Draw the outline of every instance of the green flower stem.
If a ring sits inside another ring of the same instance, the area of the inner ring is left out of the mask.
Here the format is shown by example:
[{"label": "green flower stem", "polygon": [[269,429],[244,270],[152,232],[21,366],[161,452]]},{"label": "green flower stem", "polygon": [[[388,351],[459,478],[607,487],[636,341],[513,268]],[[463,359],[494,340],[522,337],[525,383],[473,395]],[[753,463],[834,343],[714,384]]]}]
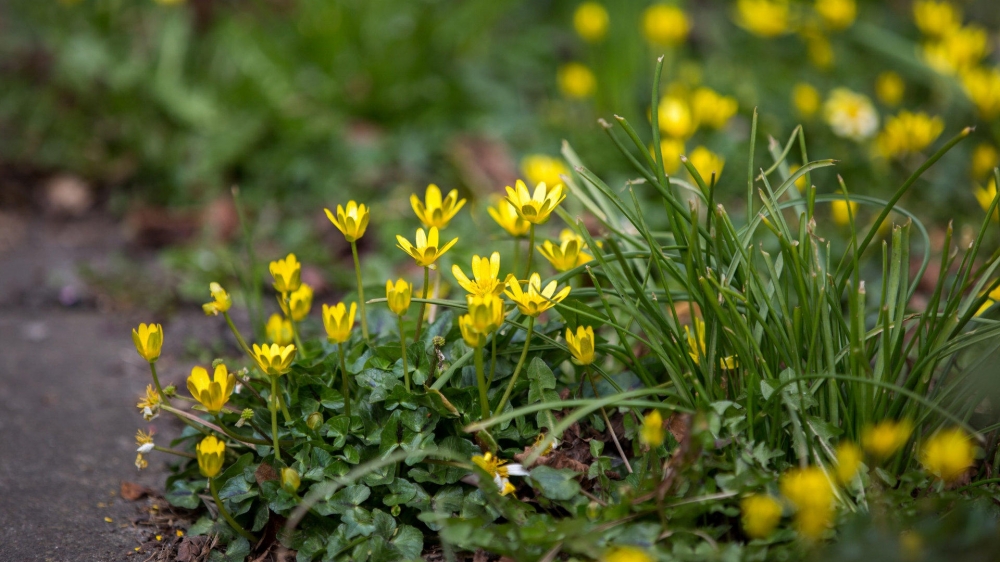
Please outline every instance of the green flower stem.
[{"label": "green flower stem", "polygon": [[197,458],[195,454],[154,445],[153,450],[188,458],[193,459]]},{"label": "green flower stem", "polygon": [[513,238],[513,265],[511,271],[516,272],[519,268],[521,249],[521,239],[518,235]]},{"label": "green flower stem", "polygon": [[533,256],[535,243],[535,224],[531,223],[529,230],[529,241],[525,274],[523,279],[528,279],[531,273]]},{"label": "green flower stem", "polygon": [[411,390],[410,377],[408,370],[407,357],[407,350],[405,340],[405,336],[402,316],[397,316],[401,347],[405,387],[408,392]]},{"label": "green flower stem", "polygon": [[241,334],[232,321],[227,311],[222,313],[231,331],[237,340],[239,345],[250,358],[250,359],[256,363],[256,360],[251,350],[244,339]]},{"label": "green flower stem", "polygon": [[246,444],[263,445],[271,445],[274,443],[265,440],[242,436],[237,434],[225,426],[221,413],[217,415],[218,428],[219,427],[222,433],[235,440]]},{"label": "green flower stem", "polygon": [[345,403],[345,414],[348,420],[348,424],[350,425],[351,408],[351,400],[349,383],[345,360],[345,354],[343,348],[344,344],[338,344],[339,358],[342,375],[342,392]]},{"label": "green flower stem", "polygon": [[220,428],[204,420],[199,417],[184,411],[177,409],[165,404],[161,406],[162,410],[172,413],[178,417],[182,422],[191,427],[206,435],[209,433],[203,428],[205,427],[222,432]]},{"label": "green flower stem", "polygon": [[[632,474],[633,470],[625,454],[615,433],[608,416],[603,405],[600,409],[608,431],[629,473]],[[592,372],[589,364],[584,366],[585,373],[592,387],[595,398],[600,398],[596,386]]]},{"label": "green flower stem", "polygon": [[300,351],[304,348],[298,332],[296,320],[292,316],[291,312],[290,293],[282,293],[282,301],[284,304],[284,311],[287,311],[287,317],[293,333],[293,340],[298,351]]},{"label": "green flower stem", "polygon": [[491,345],[492,349],[491,354],[491,364],[490,373],[487,384],[487,388],[491,387],[494,379],[496,365],[497,359],[497,338],[498,332],[495,331],[491,338]]},{"label": "green flower stem", "polygon": [[422,326],[426,309],[426,301],[429,297],[429,275],[430,267],[425,265],[424,270],[423,300],[419,309],[418,322],[414,340],[418,342],[422,331]]},{"label": "green flower stem", "polygon": [[278,437],[278,403],[280,399],[278,393],[278,376],[271,376],[271,387],[270,406],[272,422],[272,445],[274,449],[276,461],[280,461],[280,445]]},{"label": "green flower stem", "polygon": [[292,419],[290,415],[282,395],[279,388],[279,391],[277,395],[278,405],[281,412],[286,423],[287,422],[291,422]]},{"label": "green flower stem", "polygon": [[256,537],[239,525],[232,516],[225,508],[218,494],[216,479],[214,478],[209,478],[209,481],[211,494],[219,510],[220,514],[234,530],[253,544],[257,541]]},{"label": "green flower stem", "polygon": [[162,400],[168,405],[170,404],[169,398],[165,394],[158,379],[158,375],[155,366],[155,361],[148,361],[154,385]]},{"label": "green flower stem", "polygon": [[475,348],[474,353],[477,381],[479,387],[479,391],[481,407],[481,419],[485,419],[489,414],[489,405],[487,391],[487,385],[484,374],[483,355],[484,350],[482,346]]},{"label": "green flower stem", "polygon": [[369,341],[369,334],[367,324],[366,306],[363,289],[363,284],[359,258],[358,255],[356,241],[352,241],[351,246],[356,275],[361,316],[361,321],[363,336],[367,344]]},{"label": "green flower stem", "polygon": [[[527,355],[533,333],[534,322],[535,318],[529,315],[528,327],[523,350],[510,381],[500,402],[494,411],[494,415],[500,414],[509,399],[511,393],[521,371]],[[533,225],[532,232],[533,234]]]}]

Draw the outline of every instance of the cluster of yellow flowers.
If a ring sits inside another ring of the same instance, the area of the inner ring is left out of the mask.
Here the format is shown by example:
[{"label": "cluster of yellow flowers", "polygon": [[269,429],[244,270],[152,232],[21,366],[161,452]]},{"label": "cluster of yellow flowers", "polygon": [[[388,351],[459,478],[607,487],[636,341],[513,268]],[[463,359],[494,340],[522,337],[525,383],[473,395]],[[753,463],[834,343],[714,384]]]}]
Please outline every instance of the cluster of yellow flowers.
[{"label": "cluster of yellow flowers", "polygon": [[855,21],[857,14],[856,0],[815,0],[811,12],[803,7],[796,11],[788,0],[737,0],[734,21],[752,34],[765,38],[773,38],[797,32],[806,44],[806,53],[813,64],[823,70],[833,65],[835,56],[828,34],[849,28]]},{"label": "cluster of yellow flowers", "polygon": [[[884,463],[904,447],[911,437],[913,426],[908,420],[895,421],[889,420],[865,428],[861,437],[861,447],[849,441],[842,442],[836,449],[836,464],[830,474],[824,467],[814,466],[791,469],[781,476],[779,486],[784,503],[778,498],[766,493],[754,494],[741,500],[742,524],[745,533],[752,538],[766,538],[774,531],[786,510],[793,512],[793,522],[800,535],[811,540],[820,538],[831,525],[835,514],[835,491],[838,486],[848,487],[858,474],[866,453],[873,463]],[[959,428],[949,428],[935,432],[920,448],[920,461],[929,473],[946,482],[954,482],[974,463],[975,447],[970,437]]]},{"label": "cluster of yellow flowers", "polygon": [[[723,129],[738,110],[738,103],[735,98],[723,95],[706,86],[688,87],[680,83],[675,83],[668,86],[666,94],[659,100],[656,110],[659,128],[663,136],[660,142],[660,150],[666,172],[673,175],[680,167],[680,157],[686,153],[685,143],[701,129]],[[687,153],[687,158],[705,181],[709,181],[713,173],[718,177],[721,173],[724,165],[724,158],[702,145],[697,145],[691,152]]]}]

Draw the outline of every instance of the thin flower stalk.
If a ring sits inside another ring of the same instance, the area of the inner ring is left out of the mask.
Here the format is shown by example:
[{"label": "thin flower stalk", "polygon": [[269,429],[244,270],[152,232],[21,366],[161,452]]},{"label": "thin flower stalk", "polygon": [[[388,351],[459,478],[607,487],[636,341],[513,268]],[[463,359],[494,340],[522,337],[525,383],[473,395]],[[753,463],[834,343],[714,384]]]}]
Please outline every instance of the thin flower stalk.
[{"label": "thin flower stalk", "polygon": [[488,416],[490,411],[487,390],[487,385],[484,373],[484,363],[483,359],[484,347],[479,347],[474,350],[474,355],[477,381],[479,388],[481,414],[482,420]]},{"label": "thin flower stalk", "polygon": [[271,389],[270,404],[272,427],[272,444],[274,451],[276,461],[280,462],[280,445],[278,437],[278,420],[277,416],[278,410],[279,393],[278,386],[278,376],[271,375]]},{"label": "thin flower stalk", "polygon": [[429,265],[424,267],[423,288],[422,293],[423,301],[420,306],[418,316],[418,321],[414,341],[419,341],[422,330],[422,326],[426,310],[427,303],[426,301],[429,297],[429,278],[430,269]]},{"label": "thin flower stalk", "polygon": [[342,390],[345,406],[345,415],[350,425],[351,409],[351,402],[349,381],[345,359],[344,344],[338,344],[339,360],[342,376]]},{"label": "thin flower stalk", "polygon": [[[627,471],[632,474],[633,470],[627,457],[619,441],[608,416],[605,408],[602,406],[600,409],[608,431],[617,450],[626,467]],[[589,364],[584,366],[585,374],[589,381],[593,391],[595,398],[600,398],[591,368]]]},{"label": "thin flower stalk", "polygon": [[407,351],[403,321],[403,316],[397,316],[401,348],[402,368],[403,368],[405,388],[409,392],[411,389],[407,360]]},{"label": "thin flower stalk", "polygon": [[253,544],[257,541],[256,537],[246,530],[238,523],[224,506],[218,494],[217,478],[209,478],[209,485],[211,494],[219,510],[219,513],[234,530]]},{"label": "thin flower stalk", "polygon": [[154,450],[165,453],[187,458],[192,459],[197,459],[196,455],[188,452],[167,448],[160,446],[154,446],[153,449]]},{"label": "thin flower stalk", "polygon": [[529,348],[533,332],[535,317],[529,315],[527,332],[523,349],[520,357],[513,374],[498,405],[494,411],[494,416],[498,415],[502,412],[504,407],[509,399],[515,384],[523,367]]},{"label": "thin flower stalk", "polygon": [[359,259],[357,249],[356,241],[351,242],[352,253],[355,269],[358,289],[358,293],[360,304],[360,314],[363,336],[366,342],[369,342],[369,334],[367,325],[366,304],[363,287],[363,283]]}]

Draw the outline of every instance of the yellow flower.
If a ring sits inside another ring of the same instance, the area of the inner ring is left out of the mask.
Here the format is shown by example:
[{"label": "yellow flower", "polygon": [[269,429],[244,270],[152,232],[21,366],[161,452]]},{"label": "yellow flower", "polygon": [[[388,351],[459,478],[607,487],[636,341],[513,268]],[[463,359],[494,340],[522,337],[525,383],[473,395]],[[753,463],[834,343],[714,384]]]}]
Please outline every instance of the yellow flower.
[{"label": "yellow flower", "polygon": [[221,471],[224,461],[226,447],[224,442],[211,435],[203,439],[197,446],[197,459],[200,471],[202,475],[208,478],[214,478]]},{"label": "yellow flower", "polygon": [[301,477],[297,471],[289,467],[281,468],[281,485],[284,490],[289,493],[292,494],[296,493],[301,484]]},{"label": "yellow flower", "polygon": [[897,422],[890,420],[883,421],[876,425],[866,427],[862,432],[861,444],[866,452],[880,461],[886,460],[891,456],[908,441],[912,431],[912,423],[905,419]]},{"label": "yellow flower", "polygon": [[829,39],[820,33],[805,33],[807,54],[811,63],[818,68],[826,70],[833,66],[835,56]]},{"label": "yellow flower", "polygon": [[688,103],[680,97],[670,95],[662,97],[657,107],[657,117],[660,130],[673,138],[684,140],[696,132],[697,124],[694,120]]},{"label": "yellow flower", "polygon": [[530,194],[523,181],[517,180],[514,188],[507,186],[507,201],[512,205],[519,216],[528,222],[536,225],[545,223],[558,205],[565,199],[564,188],[561,183],[550,188],[543,182],[536,185],[534,192]]},{"label": "yellow flower", "polygon": [[839,482],[845,485],[852,481],[857,474],[862,461],[862,451],[857,445],[849,441],[844,441],[839,444],[836,450],[836,458],[837,462],[836,473]]},{"label": "yellow flower", "polygon": [[856,201],[849,202],[843,199],[838,199],[831,202],[831,213],[834,223],[841,226],[846,226],[850,224],[850,220],[852,215],[856,218],[859,205]]},{"label": "yellow flower", "polygon": [[509,483],[509,476],[525,476],[529,473],[519,464],[510,464],[489,452],[487,452],[482,455],[476,455],[471,458],[472,462],[493,477],[494,481],[502,495],[506,495],[514,491],[514,487]]},{"label": "yellow flower", "polygon": [[1000,69],[993,67],[991,68],[979,68],[970,70],[962,74],[962,82],[965,92],[976,107],[981,118],[988,120],[1000,116]]},{"label": "yellow flower", "polygon": [[961,24],[962,16],[960,9],[947,1],[925,0],[916,0],[913,4],[913,11],[914,21],[917,27],[923,34],[933,37],[940,37],[952,32],[959,28]]},{"label": "yellow flower", "polygon": [[193,367],[190,375],[187,379],[187,387],[192,396],[211,414],[218,414],[229,399],[235,387],[236,381],[235,376],[229,372],[224,364],[220,363],[215,367],[212,379],[210,379],[207,370],[200,366]]},{"label": "yellow flower", "polygon": [[348,202],[346,210],[341,205],[337,205],[335,216],[329,209],[324,209],[328,218],[334,225],[344,236],[347,242],[352,243],[361,238],[364,234],[369,222],[370,214],[370,208],[363,204],[359,204],[352,200]]},{"label": "yellow flower", "polygon": [[851,26],[856,18],[857,8],[854,0],[815,0],[815,9],[829,28],[837,30],[845,29]]},{"label": "yellow flower", "polygon": [[594,362],[595,355],[595,338],[592,326],[578,326],[575,335],[571,328],[567,328],[565,335],[566,342],[570,352],[576,362],[582,365],[588,365]]},{"label": "yellow flower", "polygon": [[132,329],[132,336],[134,344],[139,355],[149,362],[154,362],[160,357],[163,340],[163,330],[160,324],[148,324],[141,323],[137,329]]},{"label": "yellow flower", "polygon": [[569,170],[559,158],[553,157],[543,154],[531,154],[526,156],[521,160],[520,167],[526,178],[528,183],[535,185],[542,183],[551,186],[555,186],[563,183],[562,176],[569,176]]},{"label": "yellow flower", "polygon": [[654,562],[654,558],[644,550],[633,546],[617,546],[606,552],[601,558],[601,562]]},{"label": "yellow flower", "polygon": [[505,293],[516,305],[521,313],[533,317],[537,317],[542,313],[551,308],[557,303],[562,301],[570,293],[570,287],[565,287],[557,292],[557,281],[553,280],[542,290],[541,279],[539,273],[532,273],[528,282],[527,291],[522,291],[519,281],[512,275],[508,275],[505,283],[507,287]]},{"label": "yellow flower", "polygon": [[971,161],[971,169],[973,178],[979,179],[990,174],[1000,161],[1000,155],[995,147],[986,143],[981,143],[974,148]]},{"label": "yellow flower", "polygon": [[357,308],[357,303],[352,302],[349,309],[342,302],[336,304],[334,307],[324,304],[322,308],[323,320],[324,325],[329,341],[333,343],[345,343],[349,338],[353,326]]},{"label": "yellow flower", "polygon": [[452,266],[452,272],[458,283],[466,292],[477,296],[494,295],[498,296],[502,294],[504,289],[504,282],[499,279],[500,265],[500,252],[493,252],[488,259],[477,255],[473,256],[471,264],[474,281],[469,279],[457,264]]},{"label": "yellow flower", "polygon": [[266,325],[265,330],[268,341],[284,346],[293,342],[293,334],[291,322],[279,314],[272,314],[269,318]]},{"label": "yellow flower", "polygon": [[573,18],[573,26],[579,36],[584,40],[591,43],[597,42],[603,39],[606,35],[609,22],[609,16],[607,11],[601,3],[590,1],[581,3],[576,9]]},{"label": "yellow flower", "polygon": [[685,12],[676,6],[665,4],[654,4],[645,10],[642,17],[642,31],[646,40],[653,45],[664,46],[677,45],[685,41],[690,30],[690,23]]},{"label": "yellow flower", "polygon": [[[997,188],[995,179],[991,179],[985,189],[975,185],[974,194],[978,202],[984,211],[988,211],[997,193]],[[994,212],[994,219],[1000,213],[1000,209]]]},{"label": "yellow flower", "polygon": [[283,311],[287,315],[297,322],[301,321],[307,317],[310,311],[313,297],[313,290],[309,285],[302,283],[298,289],[292,292],[289,296],[289,303],[287,306],[283,300],[279,298],[279,303]]},{"label": "yellow flower", "polygon": [[717,181],[724,166],[724,159],[719,155],[702,146],[697,146],[688,156],[688,160],[694,167],[702,178],[707,184],[711,182],[712,175],[714,172]]},{"label": "yellow flower", "polygon": [[905,83],[901,76],[897,73],[892,71],[883,71],[876,78],[875,87],[876,97],[883,103],[889,106],[896,106],[901,102],[905,91]]},{"label": "yellow flower", "polygon": [[737,0],[736,23],[750,32],[761,37],[770,38],[784,34],[789,31],[789,8],[787,0]]},{"label": "yellow flower", "polygon": [[729,120],[737,112],[738,103],[735,98],[728,96],[723,96],[708,87],[700,87],[693,92],[691,99],[691,107],[695,120],[698,124],[717,129],[723,128]]},{"label": "yellow flower", "polygon": [[662,416],[658,409],[655,409],[644,416],[642,427],[640,428],[639,437],[642,443],[652,448],[656,448],[663,444],[665,439],[665,435]]},{"label": "yellow flower", "polygon": [[[138,470],[142,470],[148,467],[148,461],[143,458],[143,453],[138,453],[135,461],[135,465]],[[108,521],[111,521],[110,517],[105,519]]]},{"label": "yellow flower", "polygon": [[282,346],[275,344],[259,346],[258,344],[253,344],[252,349],[252,354],[259,367],[264,374],[272,376],[279,376],[288,372],[291,368],[291,364],[294,359],[296,351],[295,345]]},{"label": "yellow flower", "polygon": [[398,316],[402,316],[406,314],[411,303],[412,293],[412,285],[400,277],[394,285],[391,280],[387,280],[386,287],[386,293],[387,303],[391,311]]},{"label": "yellow flower", "polygon": [[563,237],[558,247],[553,242],[546,240],[541,246],[536,246],[542,256],[551,263],[557,271],[564,272],[587,263],[594,258],[590,255],[583,252],[582,246],[583,242],[577,237],[572,236],[568,237]]},{"label": "yellow flower", "polygon": [[[680,156],[684,154],[685,149],[683,140],[668,137],[661,139],[660,148],[665,172],[669,175],[674,174],[680,167]],[[655,158],[655,151],[651,145],[650,150],[651,155]]]},{"label": "yellow flower", "polygon": [[819,108],[821,102],[821,98],[820,94],[816,88],[806,83],[798,83],[793,87],[792,94],[792,103],[799,115],[804,118],[808,119],[815,115]]},{"label": "yellow flower", "polygon": [[135,437],[137,448],[138,446],[137,452],[141,454],[148,453],[154,449],[154,442],[151,432],[145,432],[140,429],[138,429]]},{"label": "yellow flower", "polygon": [[952,428],[938,431],[926,442],[921,451],[921,462],[927,470],[947,482],[954,481],[964,474],[968,468],[972,466],[975,458],[975,448],[972,441],[964,431],[958,428]]},{"label": "yellow flower", "polygon": [[824,118],[833,131],[835,135],[857,141],[861,141],[872,136],[878,128],[878,114],[868,97],[844,88],[835,88],[830,94],[824,105]]},{"label": "yellow flower", "polygon": [[442,199],[441,190],[434,184],[430,184],[427,188],[425,194],[426,203],[421,201],[416,194],[412,194],[410,198],[411,205],[418,219],[427,227],[436,227],[440,229],[447,227],[450,221],[465,204],[467,199],[458,199],[458,191],[453,189]]},{"label": "yellow flower", "polygon": [[513,205],[509,203],[506,199],[498,200],[496,207],[488,207],[487,211],[494,220],[510,235],[516,237],[521,237],[528,233],[531,224],[518,215]]},{"label": "yellow flower", "polygon": [[967,26],[952,31],[946,34],[938,40],[927,43],[923,46],[923,58],[930,67],[942,74],[949,75],[963,72],[973,68],[986,54],[988,50],[988,37],[985,30],[976,26]]},{"label": "yellow flower", "polygon": [[824,472],[819,467],[808,467],[806,468],[789,470],[780,478],[780,487],[782,495],[796,508],[795,522],[797,530],[804,536],[811,539],[818,539],[830,525],[833,515],[833,487]]},{"label": "yellow flower", "polygon": [[227,312],[230,309],[232,302],[230,295],[225,291],[219,283],[212,282],[209,287],[213,301],[202,305],[203,310],[206,315],[216,315]]},{"label": "yellow flower", "polygon": [[142,413],[143,417],[146,421],[150,421],[158,416],[161,404],[162,404],[162,399],[158,392],[154,389],[152,385],[147,385],[144,397],[140,397],[137,407]]},{"label": "yellow flower", "polygon": [[437,259],[451,248],[458,241],[457,237],[439,248],[439,233],[438,228],[432,226],[427,234],[423,229],[417,229],[415,237],[416,245],[412,244],[401,235],[396,236],[399,248],[415,259],[417,265],[424,267],[431,267]]},{"label": "yellow flower", "polygon": [[559,89],[563,95],[569,98],[580,99],[587,98],[593,95],[597,85],[595,76],[591,70],[586,66],[577,62],[570,62],[561,66],[557,71],[557,82]]},{"label": "yellow flower", "polygon": [[177,5],[183,4],[186,0],[155,0],[155,2],[159,4],[168,6]]},{"label": "yellow flower", "polygon": [[997,302],[991,299],[987,299],[980,307],[975,314],[976,317],[980,316],[992,307],[995,303]]},{"label": "yellow flower", "polygon": [[928,147],[940,134],[943,130],[944,124],[940,117],[931,117],[922,112],[914,113],[905,110],[894,116],[890,116],[886,121],[883,130],[876,141],[879,152],[886,158],[890,158],[920,151]]},{"label": "yellow flower", "polygon": [[[700,365],[700,359],[706,352],[705,325],[703,321],[697,317],[693,318],[694,330],[693,333],[689,326],[684,326],[690,356],[696,365]],[[725,369],[735,369],[737,365],[736,357],[732,356],[728,356],[719,360],[719,367]]]},{"label": "yellow flower", "polygon": [[775,498],[766,494],[755,494],[741,499],[742,526],[745,533],[752,538],[761,539],[768,537],[779,523],[782,515],[782,506]]},{"label": "yellow flower", "polygon": [[467,295],[467,307],[470,326],[476,332],[484,335],[494,332],[503,325],[505,313],[503,300],[498,296],[490,294],[482,296]]},{"label": "yellow flower", "polygon": [[273,285],[275,290],[281,293],[290,293],[297,290],[301,284],[301,265],[294,254],[290,253],[286,258],[270,262],[269,269],[274,281]]}]

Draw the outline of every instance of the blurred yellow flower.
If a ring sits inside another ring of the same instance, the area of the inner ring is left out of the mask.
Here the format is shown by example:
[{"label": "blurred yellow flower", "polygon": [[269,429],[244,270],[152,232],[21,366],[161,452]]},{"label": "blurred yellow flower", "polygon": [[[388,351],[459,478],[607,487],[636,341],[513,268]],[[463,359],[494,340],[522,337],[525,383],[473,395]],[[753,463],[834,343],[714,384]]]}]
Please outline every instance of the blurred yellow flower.
[{"label": "blurred yellow flower", "polygon": [[962,84],[966,93],[975,106],[981,118],[989,120],[1000,116],[1000,68],[991,67],[989,68],[976,68],[963,73],[961,77]]},{"label": "blurred yellow flower", "polygon": [[[672,138],[663,138],[660,143],[660,148],[665,172],[669,175],[674,174],[680,167],[680,156],[684,154],[685,149],[683,140]],[[650,145],[650,153],[655,158],[655,150]]]},{"label": "blurred yellow flower", "polygon": [[969,436],[961,428],[951,428],[938,431],[924,444],[920,456],[921,462],[929,472],[948,482],[958,479],[973,464],[975,456],[975,447]]},{"label": "blurred yellow flower", "polygon": [[695,122],[715,129],[720,129],[724,127],[732,116],[736,114],[739,105],[735,98],[728,96],[723,96],[708,87],[698,87],[691,96],[691,108]]},{"label": "blurred yellow flower", "polygon": [[496,206],[487,207],[487,211],[497,224],[499,224],[509,235],[516,237],[521,237],[528,233],[530,228],[530,224],[519,216],[513,206],[506,199],[502,199],[497,202]]},{"label": "blurred yellow flower", "polygon": [[836,450],[836,459],[837,463],[836,472],[838,480],[841,484],[845,485],[854,479],[858,472],[862,461],[862,451],[857,445],[849,441],[843,441],[838,446]]},{"label": "blurred yellow flower", "polygon": [[277,344],[264,344],[262,347],[257,344],[253,344],[252,349],[252,355],[262,372],[267,375],[274,376],[279,376],[288,372],[291,368],[291,364],[294,359],[296,352],[295,345],[281,346]]},{"label": "blurred yellow flower", "polygon": [[197,446],[197,459],[200,471],[202,475],[208,478],[213,478],[221,471],[224,461],[226,447],[224,442],[211,435],[210,435],[201,440]]},{"label": "blurred yellow flower", "polygon": [[557,83],[560,91],[565,97],[576,99],[581,99],[591,97],[596,89],[596,78],[591,70],[586,66],[577,62],[569,62],[559,67],[557,71]]},{"label": "blurred yellow flower", "polygon": [[883,71],[876,78],[875,87],[876,97],[883,103],[889,106],[896,106],[901,102],[905,91],[905,83],[901,76],[897,73],[892,71]]},{"label": "blurred yellow flower", "polygon": [[934,37],[940,37],[952,32],[960,27],[962,18],[961,10],[950,2],[946,1],[926,0],[916,0],[913,4],[914,23],[923,34]]},{"label": "blurred yellow flower", "polygon": [[836,30],[846,29],[852,25],[856,18],[857,10],[855,0],[816,0],[814,5],[816,12],[820,15],[827,27]]},{"label": "blurred yellow flower", "polygon": [[908,441],[913,429],[910,420],[905,419],[898,421],[886,420],[875,425],[864,428],[862,432],[861,443],[865,451],[870,455],[880,461],[884,461],[890,457]]},{"label": "blurred yellow flower", "polygon": [[330,342],[339,344],[346,342],[349,338],[354,322],[357,309],[357,303],[352,302],[349,309],[345,305],[342,301],[333,307],[323,304],[322,311],[324,327]]},{"label": "blurred yellow flower", "polygon": [[681,97],[670,95],[661,98],[657,108],[657,117],[660,130],[675,139],[685,139],[694,134],[697,126],[688,103]]},{"label": "blurred yellow flower", "polygon": [[301,284],[301,265],[297,260],[295,254],[291,253],[285,258],[270,262],[269,267],[270,272],[274,280],[273,286],[276,291],[280,293],[290,293],[297,290]]},{"label": "blurred yellow flower", "polygon": [[557,280],[550,281],[543,290],[539,273],[532,273],[528,281],[526,291],[522,290],[519,281],[512,275],[508,275],[506,282],[507,289],[505,293],[514,303],[522,314],[533,317],[537,317],[563,300],[570,292],[570,287],[565,287],[557,292]]},{"label": "blurred yellow flower", "polygon": [[798,469],[791,469],[780,477],[780,487],[782,495],[796,508],[795,525],[800,534],[809,539],[816,539],[822,536],[832,521],[834,512],[833,505],[833,488],[826,474],[819,467],[809,467]]},{"label": "blurred yellow flower", "polygon": [[698,146],[688,155],[688,159],[708,186],[711,182],[712,173],[714,173],[717,181],[724,167],[724,159],[719,155],[702,146]]},{"label": "blurred yellow flower", "polygon": [[663,444],[665,437],[662,415],[658,409],[654,409],[645,415],[639,433],[640,442],[652,448],[656,448]]},{"label": "blurred yellow flower", "polygon": [[768,537],[773,531],[781,520],[783,510],[781,504],[772,496],[765,494],[755,494],[742,499],[740,505],[742,514],[741,521],[744,532],[752,538],[761,539]]},{"label": "blurred yellow flower", "polygon": [[646,40],[653,45],[662,46],[668,46],[677,45],[685,41],[690,30],[690,22],[684,11],[677,6],[659,3],[649,7],[643,12],[642,21],[642,32]]},{"label": "blurred yellow flower", "polygon": [[840,226],[846,226],[850,224],[852,215],[856,218],[859,205],[855,200],[849,202],[843,199],[838,199],[831,202],[831,213],[834,223]]},{"label": "blurred yellow flower", "polygon": [[592,43],[600,41],[606,36],[609,23],[609,16],[607,11],[603,5],[597,2],[589,1],[580,4],[576,9],[573,16],[573,25],[576,32],[583,40]]},{"label": "blurred yellow flower", "polygon": [[395,236],[398,242],[397,246],[413,258],[420,267],[431,267],[437,259],[451,248],[458,241],[457,237],[439,248],[439,230],[435,227],[431,227],[427,233],[422,229],[417,229],[415,237],[415,244],[412,244],[401,235]]},{"label": "blurred yellow flower", "polygon": [[211,414],[218,414],[229,399],[235,387],[236,381],[235,376],[229,372],[224,364],[220,363],[215,368],[212,378],[210,380],[207,370],[200,366],[193,367],[187,381],[187,388],[193,397]]},{"label": "blurred yellow flower", "polygon": [[211,282],[209,288],[213,301],[203,304],[202,307],[206,315],[217,315],[226,312],[230,309],[232,303],[230,295],[225,291],[219,283]]},{"label": "blurred yellow flower", "polygon": [[827,37],[820,33],[805,33],[804,37],[806,41],[806,45],[807,55],[811,63],[816,67],[823,70],[830,69],[834,63],[835,56],[832,45]]},{"label": "blurred yellow flower", "polygon": [[790,28],[790,17],[788,0],[738,0],[736,8],[736,23],[750,32],[761,37],[769,38],[778,36],[787,33]]},{"label": "blurred yellow flower", "polygon": [[132,330],[132,336],[135,347],[140,356],[149,362],[154,362],[160,357],[163,340],[163,327],[159,324],[149,324],[141,323],[138,328]]},{"label": "blurred yellow flower", "polygon": [[588,365],[594,362],[595,354],[595,336],[592,326],[578,326],[575,333],[568,327],[565,334],[567,346],[574,360],[581,365]]},{"label": "blurred yellow flower", "polygon": [[293,321],[299,322],[306,318],[311,310],[311,306],[314,293],[311,287],[307,284],[301,283],[298,289],[290,293],[288,297],[289,301],[287,305],[283,300],[279,298],[279,304],[282,310],[286,315],[290,316]]},{"label": "blurred yellow flower", "polygon": [[156,3],[163,5],[169,5],[167,6],[178,5],[182,4],[187,0],[155,0]]},{"label": "blurred yellow flower", "polygon": [[406,314],[411,303],[412,293],[412,285],[400,277],[394,285],[391,280],[387,280],[386,285],[386,297],[388,306],[392,312],[398,316],[402,316]]},{"label": "blurred yellow flower", "polygon": [[617,546],[607,551],[601,558],[601,562],[654,562],[654,558],[645,550],[632,546]]},{"label": "blurred yellow flower", "polygon": [[877,149],[883,157],[890,158],[921,151],[934,142],[943,130],[945,122],[939,117],[932,117],[922,112],[914,113],[904,110],[895,115],[887,118],[883,130],[879,135],[876,142]]},{"label": "blurred yellow flower", "polygon": [[[143,453],[137,453],[135,464],[136,468],[141,471],[148,467],[148,461],[144,459]],[[111,521],[111,518],[106,518],[106,521]]]},{"label": "blurred yellow flower", "polygon": [[291,322],[279,314],[275,313],[270,316],[266,324],[265,329],[266,336],[268,341],[283,346],[292,343],[294,338]]},{"label": "blurred yellow flower", "polygon": [[466,203],[466,199],[458,199],[458,189],[453,189],[442,199],[441,190],[434,184],[430,184],[427,188],[425,194],[426,203],[420,200],[416,194],[411,194],[410,201],[415,214],[425,227],[435,227],[442,229],[448,226],[449,222]]},{"label": "blurred yellow flower", "polygon": [[568,168],[564,165],[561,159],[543,154],[532,154],[524,157],[520,164],[521,169],[527,179],[527,182],[533,185],[544,183],[549,186],[555,186],[563,183],[561,176],[568,176],[570,172]]},{"label": "blurred yellow flower", "polygon": [[583,242],[578,236],[563,236],[558,246],[552,242],[547,240],[541,245],[537,247],[538,251],[544,258],[550,262],[557,271],[562,272],[575,268],[593,260],[593,257],[583,251]]},{"label": "blurred yellow flower", "polygon": [[819,108],[821,101],[821,95],[815,87],[805,83],[796,83],[792,90],[792,103],[799,115],[807,119],[815,115]]},{"label": "blurred yellow flower", "polygon": [[478,296],[493,295],[500,296],[504,290],[504,282],[499,279],[500,267],[500,252],[493,252],[489,258],[474,255],[471,264],[473,280],[468,278],[457,264],[452,266],[452,272],[458,283],[466,292]]},{"label": "blurred yellow flower", "polygon": [[967,71],[973,68],[986,54],[988,50],[988,37],[985,30],[976,26],[967,26],[952,31],[937,40],[926,43],[923,47],[923,56],[926,63],[932,68],[941,74],[950,75]]},{"label": "blurred yellow flower", "polygon": [[[696,365],[700,365],[700,358],[706,354],[705,324],[702,319],[698,317],[693,317],[694,331],[691,330],[689,326],[685,325],[684,327],[690,356]],[[719,367],[725,369],[736,369],[737,363],[735,356],[727,356],[719,360]]]},{"label": "blurred yellow flower", "polygon": [[328,209],[324,209],[327,217],[344,236],[347,242],[352,243],[363,236],[368,225],[370,216],[370,210],[366,205],[357,203],[352,200],[348,202],[346,209],[342,205],[337,205],[336,210],[336,216]]},{"label": "blurred yellow flower", "polygon": [[506,187],[507,195],[506,199],[514,208],[520,217],[532,224],[543,224],[549,219],[551,214],[555,209],[565,198],[564,187],[561,183],[550,188],[544,183],[537,184],[533,193],[529,192],[523,181],[517,180],[515,189],[509,186]]},{"label": "blurred yellow flower", "polygon": [[831,128],[835,135],[860,142],[872,136],[877,130],[879,121],[877,112],[868,97],[844,88],[837,88],[831,91],[823,107],[825,120]]},{"label": "blurred yellow flower", "polygon": [[[988,183],[985,189],[978,186],[978,185],[974,187],[974,194],[978,202],[984,211],[988,211],[993,201],[997,194],[997,186],[994,178],[991,178]],[[999,208],[994,214],[995,219],[1000,210]]]},{"label": "blurred yellow flower", "polygon": [[142,413],[144,420],[150,421],[158,416],[160,408],[162,404],[162,399],[158,392],[154,389],[152,385],[147,385],[145,393],[145,396],[141,396],[139,401],[136,406]]},{"label": "blurred yellow flower", "polygon": [[987,143],[981,143],[975,147],[972,154],[971,163],[971,171],[974,178],[981,178],[993,173],[994,168],[1000,163],[1000,154],[995,147]]}]

